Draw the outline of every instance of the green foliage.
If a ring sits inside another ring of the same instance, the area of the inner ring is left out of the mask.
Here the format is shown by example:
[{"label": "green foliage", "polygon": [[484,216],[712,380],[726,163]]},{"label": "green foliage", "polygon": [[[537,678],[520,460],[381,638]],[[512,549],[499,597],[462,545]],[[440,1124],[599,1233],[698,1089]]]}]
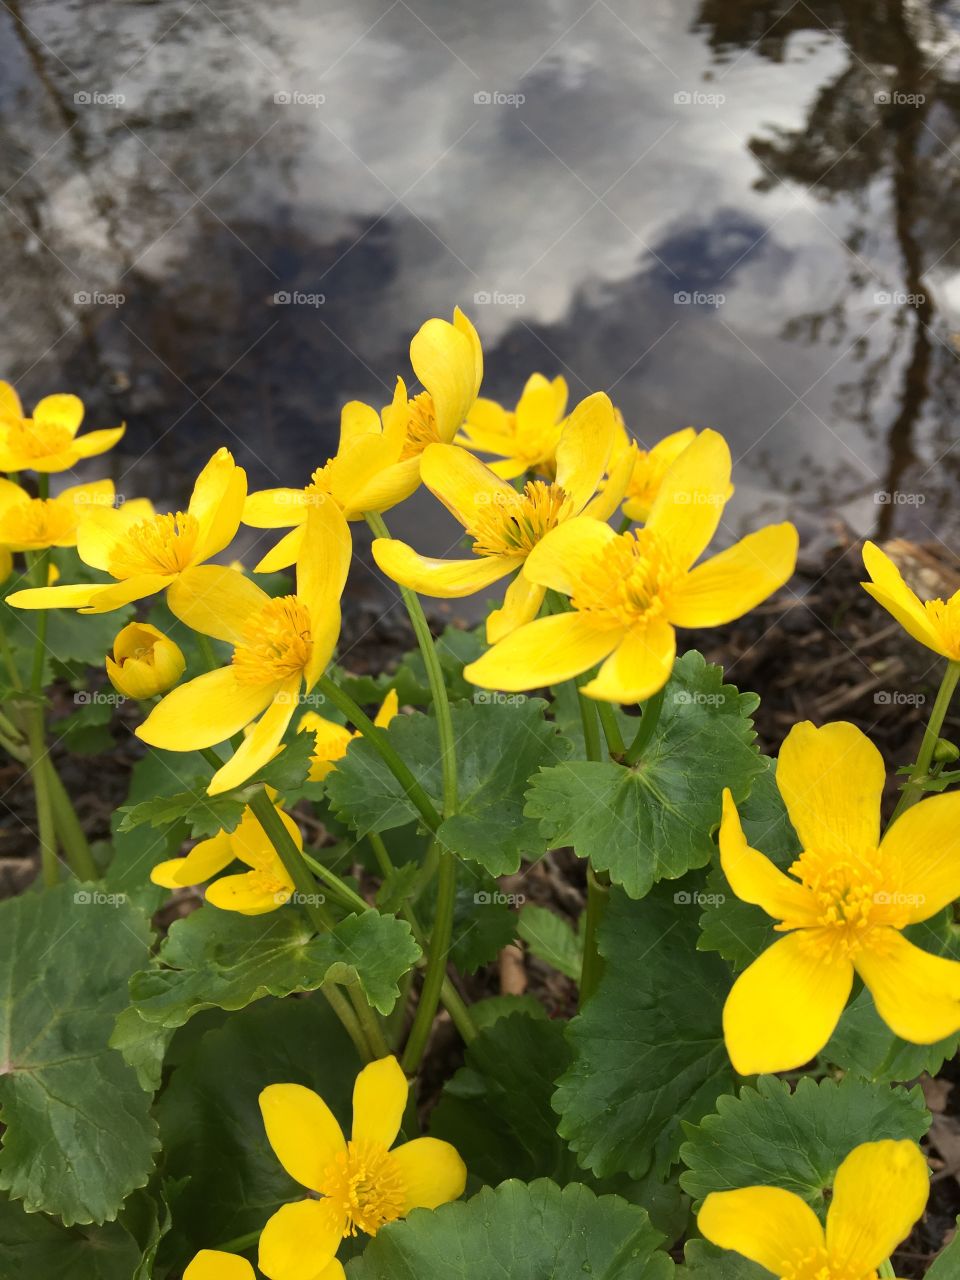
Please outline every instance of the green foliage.
[{"label": "green foliage", "polygon": [[[336,673],[337,683],[349,696],[362,705],[379,704],[391,688],[396,689],[400,705],[429,706],[432,700],[423,659],[418,648],[403,655],[394,671],[375,676],[355,676],[345,673]],[[478,658],[485,648],[484,625],[469,631],[449,625],[435,641],[445,686],[451,699],[472,699],[476,692],[476,687],[466,682],[462,675],[463,667]]]},{"label": "green foliage", "polygon": [[600,1177],[622,1172],[639,1179],[651,1168],[665,1175],[678,1156],[681,1120],[698,1121],[733,1084],[722,1033],[721,1009],[730,984],[729,972],[719,958],[696,951],[697,921],[693,905],[674,902],[675,885],[662,885],[639,903],[613,890],[600,934],[600,951],[607,964],[598,988],[581,1013],[570,1024],[568,1035],[574,1054],[572,1065],[559,1082],[553,1104],[561,1117],[559,1130],[579,1156],[580,1163]]},{"label": "green foliage", "polygon": [[681,657],[667,686],[663,706],[654,735],[637,765],[631,768],[609,761],[570,761],[543,768],[531,783],[524,813],[539,822],[541,835],[549,846],[569,845],[634,898],[642,898],[660,879],[675,879],[710,862],[715,847],[710,835],[720,820],[723,788],[729,787],[738,801],[744,799],[763,765],[753,743],[755,737],[750,716],[757,704],[756,697],[723,684],[721,668],[707,665],[701,655],[692,651]]},{"label": "green foliage", "polygon": [[770,1274],[766,1269],[734,1252],[720,1249],[702,1240],[692,1240],[687,1242],[684,1253],[685,1265],[678,1273],[678,1280],[684,1280],[689,1277],[693,1280],[770,1280]]},{"label": "green foliage", "polygon": [[517,935],[525,943],[532,954],[574,981],[579,981],[582,962],[583,940],[564,919],[553,911],[529,903],[521,908]]},{"label": "green foliage", "polygon": [[[938,1256],[926,1274],[926,1280],[956,1280],[960,1275],[960,1230],[958,1230],[949,1244]],[[960,1229],[960,1218],[956,1224]]]},{"label": "green foliage", "polygon": [[527,1185],[511,1179],[494,1190],[485,1189],[468,1201],[445,1206],[434,1212],[414,1211],[405,1221],[385,1226],[348,1269],[348,1280],[434,1280],[441,1274],[451,1280],[489,1280],[501,1276],[516,1280],[582,1280],[586,1273],[594,1280],[670,1280],[675,1264],[658,1247],[663,1238],[651,1227],[646,1211],[615,1196],[598,1197],[585,1186],[573,1183],[562,1190],[544,1178]]},{"label": "green foliage", "polygon": [[822,1207],[839,1165],[856,1144],[888,1138],[919,1140],[930,1126],[921,1090],[889,1089],[849,1077],[841,1081],[801,1078],[793,1092],[786,1082],[771,1076],[760,1076],[756,1088],[744,1087],[738,1097],[726,1096],[719,1099],[716,1113],[705,1117],[698,1125],[686,1125],[687,1138],[679,1154],[688,1168],[680,1177],[682,1187],[698,1201],[711,1192],[753,1185],[779,1186],[796,1193],[816,1207]]},{"label": "green foliage", "polygon": [[20,1205],[0,1197],[0,1280],[23,1280],[27,1277],[62,1280],[132,1280],[143,1256],[143,1251],[134,1236],[118,1220],[94,1227],[66,1227],[41,1213],[25,1213]]},{"label": "green foliage", "polygon": [[[530,776],[540,767],[566,758],[572,748],[544,718],[545,703],[538,698],[517,702],[495,701],[457,704],[452,707],[453,733],[456,740],[459,784],[459,812],[443,821],[438,837],[453,853],[480,863],[492,876],[516,873],[522,858],[536,859],[548,848],[534,821],[523,816],[524,793]],[[362,834],[403,826],[418,816],[399,783],[369,743],[357,738],[327,780],[328,793],[337,816]],[[395,718],[385,733],[437,807],[443,790],[435,720],[420,713]]]},{"label": "green foliage", "polygon": [[60,1215],[65,1225],[114,1220],[125,1196],[148,1181],[157,1144],[147,1096],[132,1071],[107,1043],[115,1016],[125,1006],[128,977],[146,958],[149,934],[143,914],[97,885],[78,886],[75,881],[39,894],[28,894],[0,904],[0,970],[5,976],[0,1034],[0,1061],[7,1065],[0,1077],[0,1119],[6,1127],[0,1159],[0,1186],[28,1210]]}]

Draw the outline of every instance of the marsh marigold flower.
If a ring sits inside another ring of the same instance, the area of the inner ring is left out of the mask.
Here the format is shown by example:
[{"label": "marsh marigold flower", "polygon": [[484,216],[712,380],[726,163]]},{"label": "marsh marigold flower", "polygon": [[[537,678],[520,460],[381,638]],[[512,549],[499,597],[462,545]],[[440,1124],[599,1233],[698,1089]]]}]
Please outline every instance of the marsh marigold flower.
[{"label": "marsh marigold flower", "polygon": [[420,328],[410,343],[410,359],[414,372],[424,389],[405,403],[405,437],[402,458],[418,457],[430,443],[451,443],[467,417],[477,398],[483,374],[483,356],[479,338],[473,325],[460,309],[456,307],[452,323],[436,318],[429,319]]},{"label": "marsh marigold flower", "polygon": [[147,744],[167,750],[188,751],[210,748],[257,722],[229,761],[215,773],[207,792],[216,795],[246,781],[273,757],[301,699],[313,688],[333,654],[340,630],[340,601],[351,557],[351,539],[343,515],[331,502],[310,509],[296,572],[297,594],[273,599],[246,576],[226,566],[202,565],[180,579],[177,590],[168,596],[172,611],[197,632],[232,643],[234,650],[230,664],[187,681],[165,696],[136,731]]},{"label": "marsh marigold flower", "polygon": [[553,479],[556,473],[556,453],[564,421],[568,396],[567,382],[561,377],[550,380],[535,372],[528,380],[514,411],[507,411],[495,401],[483,398],[477,399],[456,442],[471,450],[496,456],[497,460],[489,464],[494,473],[505,479],[513,479],[530,472]]},{"label": "marsh marigold flower", "polygon": [[[236,859],[247,865],[248,871],[220,877],[211,883],[205,893],[206,900],[218,908],[248,915],[260,915],[277,909],[288,901],[294,892],[294,885],[268,836],[249,808],[245,808],[241,820],[233,832],[222,830],[212,837],[198,842],[187,855],[164,861],[154,866],[150,876],[153,883],[171,889],[200,885],[216,876]],[[279,816],[298,849],[302,849],[302,836],[296,822],[279,807]]]},{"label": "marsh marigold flower", "polygon": [[726,443],[720,434],[706,429],[669,467],[644,529],[620,536],[599,520],[576,518],[562,523],[534,547],[524,565],[524,577],[539,588],[551,588],[570,597],[572,611],[534,620],[511,633],[463,671],[467,679],[479,686],[517,692],[570,680],[602,662],[598,675],[582,687],[585,695],[624,704],[644,701],[661,689],[670,676],[676,651],[675,627],[716,627],[741,616],[782,586],[794,572],[799,538],[792,523],[766,526],[701,564],[695,564],[714,535],[730,490],[731,457]]},{"label": "marsh marigold flower", "polygon": [[[199,474],[186,513],[156,514],[146,500],[131,501],[118,508],[94,508],[78,529],[77,552],[85,564],[108,573],[116,581],[105,584],[90,583],[30,589],[16,592],[7,599],[9,604],[26,609],[62,607],[79,609],[83,613],[105,613],[180,583],[198,566],[225,548],[232,540],[238,528],[246,494],[246,476],[227,449],[221,447]],[[174,591],[169,592],[168,601],[174,609]]]},{"label": "marsh marigold flower", "polygon": [[352,1136],[348,1142],[326,1103],[314,1091],[296,1084],[269,1085],[259,1097],[268,1140],[286,1172],[297,1182],[320,1197],[304,1199],[281,1207],[268,1221],[260,1237],[259,1267],[270,1280],[312,1280],[327,1259],[333,1259],[343,1238],[362,1232],[374,1236],[383,1225],[402,1217],[417,1207],[434,1208],[458,1198],[464,1190],[467,1169],[452,1145],[430,1137],[417,1138],[394,1148],[407,1102],[408,1084],[395,1057],[387,1057],[369,1064],[359,1073],[354,1087]]},{"label": "marsh marigold flower", "polygon": [[79,526],[95,512],[113,509],[115,495],[113,481],[103,480],[68,488],[52,498],[33,498],[19,486],[8,480],[0,479],[0,543],[12,551],[34,551],[54,547],[71,547],[77,545]]},{"label": "marsh marigold flower", "polygon": [[597,492],[610,458],[615,430],[612,405],[606,395],[598,392],[581,402],[569,417],[556,448],[556,481],[530,481],[520,493],[467,451],[453,445],[432,445],[423,453],[422,480],[461,523],[473,541],[473,557],[462,561],[423,557],[405,543],[394,539],[376,539],[371,546],[375,561],[388,577],[425,595],[450,598],[469,595],[516,571],[516,577],[507,589],[502,608],[488,615],[487,638],[493,643],[536,616],[546,591],[524,571],[528,557],[549,532],[580,515],[595,521],[605,521],[620,502],[631,460],[628,456],[620,468],[619,481],[612,481],[602,495]]},{"label": "marsh marigold flower", "polygon": [[[699,435],[693,427],[687,427],[663,438],[648,450],[636,449],[631,473],[628,481],[622,509],[624,515],[633,521],[642,524],[647,521],[668,469]],[[618,438],[614,449],[612,462],[615,466],[625,450],[631,448],[633,442],[618,412]],[[727,500],[734,494],[732,484],[727,493]]]},{"label": "marsh marigold flower", "polygon": [[909,588],[896,565],[879,547],[868,541],[863,547],[863,560],[872,581],[862,584],[865,590],[892,615],[913,638],[930,649],[954,662],[960,661],[960,590],[948,600],[936,599],[924,602]]},{"label": "marsh marigold flower", "polygon": [[111,683],[119,693],[134,699],[146,699],[165,692],[179,681],[186,667],[184,655],[177,644],[149,623],[133,622],[124,627],[115,637],[112,655],[106,656],[106,670]]},{"label": "marsh marigold flower", "polygon": [[10,472],[30,469],[39,472],[52,473],[71,469],[82,459],[100,455],[114,446],[123,437],[125,426],[77,435],[85,413],[82,401],[76,395],[60,394],[45,397],[37,403],[32,418],[25,417],[18,394],[10,384],[0,381],[0,470]]},{"label": "marsh marigold flower", "polygon": [[[298,732],[312,732],[315,736],[315,748],[311,758],[309,781],[321,782],[335,767],[335,763],[345,756],[351,742],[363,735],[359,731],[348,729],[345,725],[321,716],[317,712],[308,711],[301,718],[298,725]],[[375,727],[386,728],[398,713],[398,693],[390,689],[374,719]]]},{"label": "marsh marigold flower", "polygon": [[[197,1254],[184,1273],[183,1280],[255,1280],[255,1271],[249,1262],[239,1256],[216,1250],[202,1250]],[[310,1273],[309,1280],[345,1280],[345,1273],[341,1264],[335,1259],[320,1271]]]},{"label": "marsh marigold flower", "polygon": [[872,995],[879,1015],[897,1036],[914,1043],[933,1043],[960,1030],[960,963],[922,951],[902,934],[906,926],[927,920],[960,896],[960,792],[929,797],[902,814],[881,838],[879,812],[886,774],[881,754],[858,728],[843,721],[817,728],[807,721],[793,727],[780,750],[775,779],[803,851],[785,875],[762,853],[748,846],[731,793],[725,790],[719,841],[722,867],[731,888],[740,899],[762,907],[786,936],[765,950],[737,979],[723,1009],[725,1039],[732,1063],[740,1074],[788,1070],[803,1065],[823,1049],[841,1016],[857,972]]},{"label": "marsh marigold flower", "polygon": [[698,1215],[698,1227],[706,1239],[719,1247],[739,1253],[783,1280],[875,1280],[878,1268],[908,1235],[925,1210],[930,1184],[926,1163],[920,1149],[911,1141],[885,1140],[858,1145],[844,1160],[837,1171],[824,1227],[812,1208],[795,1193],[773,1186],[756,1186],[708,1194]]}]

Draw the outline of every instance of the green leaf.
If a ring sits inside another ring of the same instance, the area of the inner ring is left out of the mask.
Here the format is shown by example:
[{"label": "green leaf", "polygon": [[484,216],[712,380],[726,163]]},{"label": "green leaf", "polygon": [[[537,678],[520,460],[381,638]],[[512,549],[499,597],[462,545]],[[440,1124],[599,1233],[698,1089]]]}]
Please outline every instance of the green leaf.
[{"label": "green leaf", "polygon": [[[717,867],[711,872],[706,885],[707,901],[700,922],[702,931],[698,945],[701,950],[717,951],[737,969],[744,968],[779,937],[774,928],[776,922],[758,906],[741,901],[732,891],[721,869]],[[745,834],[751,846],[761,851],[782,870],[786,871],[800,852],[800,843],[793,829],[776,783],[776,761],[762,756],[763,770],[754,780],[749,796],[737,806]]]},{"label": "green leaf", "polygon": [[331,933],[318,935],[298,911],[288,908],[252,918],[206,906],[172,925],[155,967],[135,974],[130,983],[130,999],[142,1019],[163,1029],[181,1026],[200,1010],[210,1007],[237,1010],[267,995],[280,996],[317,989],[325,982],[347,983],[358,980],[370,1004],[386,1016],[399,998],[398,980],[417,962],[421,954],[406,922],[372,911],[344,918]]},{"label": "green leaf", "polygon": [[919,1086],[911,1090],[883,1087],[850,1077],[841,1080],[801,1078],[792,1093],[788,1083],[772,1076],[760,1076],[756,1088],[743,1087],[739,1097],[720,1097],[716,1113],[706,1117],[696,1126],[686,1125],[687,1139],[680,1152],[687,1169],[680,1177],[681,1186],[698,1201],[710,1193],[754,1185],[778,1186],[797,1193],[815,1208],[821,1208],[839,1165],[857,1144],[888,1138],[918,1140],[926,1133],[930,1121]]},{"label": "green leaf", "polygon": [[679,1273],[678,1277],[691,1277],[697,1280],[770,1280],[771,1273],[759,1265],[732,1251],[722,1250],[703,1240],[691,1240],[685,1244],[684,1255],[686,1264]]},{"label": "green leaf", "polygon": [[406,1220],[386,1225],[367,1246],[362,1257],[348,1264],[348,1280],[437,1280],[492,1280],[503,1276],[515,1280],[582,1280],[585,1274],[593,1280],[670,1280],[675,1264],[657,1247],[663,1238],[651,1226],[646,1211],[616,1196],[597,1196],[585,1186],[573,1183],[562,1190],[545,1178],[528,1185],[511,1179],[494,1190],[487,1188],[468,1201],[449,1204],[434,1211],[416,1209]]},{"label": "green leaf", "polygon": [[[938,1255],[926,1273],[925,1280],[957,1280],[960,1275],[960,1230],[958,1230],[950,1244]],[[957,1224],[960,1229],[960,1217]]]},{"label": "green leaf", "polygon": [[352,1085],[361,1064],[346,1034],[321,997],[270,1002],[243,1009],[218,1028],[207,1031],[173,1073],[157,1107],[167,1176],[189,1180],[185,1192],[173,1205],[175,1251],[182,1266],[197,1249],[258,1231],[281,1204],[305,1194],[283,1169],[267,1142],[257,1096],[266,1085],[280,1082],[306,1085],[320,1093],[349,1133]]},{"label": "green leaf", "polygon": [[600,931],[599,946],[606,963],[600,985],[583,1010],[569,1025],[568,1036],[574,1051],[573,1065],[560,1080],[553,1104],[562,1117],[559,1130],[579,1155],[580,1163],[602,1177],[622,1171],[638,1179],[652,1167],[664,1175],[677,1157],[683,1120],[698,1121],[731,1086],[733,1077],[723,1039],[721,1013],[731,983],[728,969],[717,957],[696,951],[697,921],[694,907],[674,902],[674,886],[658,886],[647,898],[637,902],[613,890]]},{"label": "green leaf", "polygon": [[210,777],[199,777],[192,780],[187,790],[146,800],[132,806],[124,806],[118,811],[124,815],[118,829],[122,833],[130,831],[145,823],[155,828],[166,828],[173,824],[186,823],[195,838],[209,837],[221,830],[234,831],[242,816],[247,801],[237,792],[228,792],[211,797],[206,793]]},{"label": "green leaf", "polygon": [[[960,1032],[930,1045],[916,1045],[895,1036],[877,1012],[870,991],[863,989],[844,1012],[832,1037],[822,1052],[822,1059],[864,1078],[878,1082],[909,1081],[926,1072],[936,1076],[945,1060],[953,1058],[960,1047]],[[960,957],[960,929],[952,922],[952,910],[948,908],[933,918],[905,930],[905,935],[916,945],[933,954],[956,960]]]},{"label": "green leaf", "polygon": [[[474,973],[483,965],[493,960],[503,948],[513,942],[516,936],[518,917],[513,909],[518,895],[502,893],[497,882],[480,867],[469,863],[461,863],[457,869],[457,888],[454,907],[454,920],[449,959],[460,972]],[[432,929],[435,912],[436,887],[434,882],[418,903],[417,909],[425,929]]]},{"label": "green leaf", "polygon": [[729,787],[738,803],[749,794],[751,783],[764,766],[753,744],[755,736],[750,715],[758,703],[754,694],[740,694],[733,685],[723,685],[721,668],[707,665],[701,655],[691,650],[676,662],[654,736],[637,765],[631,768],[613,762],[573,761],[543,769],[531,784],[524,813],[540,823],[540,833],[549,846],[571,845],[579,856],[590,859],[595,870],[605,872],[633,898],[642,898],[659,879],[675,879],[710,862],[715,847],[710,833],[720,820],[723,788]]},{"label": "green leaf", "polygon": [[[404,654],[395,671],[377,676],[354,676],[347,673],[337,675],[337,682],[349,696],[362,705],[378,704],[391,688],[397,689],[400,705],[425,706],[431,705],[432,697],[422,656],[418,648]],[[462,675],[464,666],[480,657],[486,646],[484,624],[471,630],[449,625],[435,641],[446,688],[450,699],[472,699],[477,688],[466,682]]]},{"label": "green leaf", "polygon": [[527,946],[532,954],[574,981],[579,981],[582,963],[583,944],[582,939],[565,919],[552,911],[529,903],[521,908],[517,935]]},{"label": "green leaf", "polygon": [[549,1017],[543,1005],[533,995],[501,995],[486,997],[470,1005],[470,1012],[477,1030],[483,1030],[491,1026],[499,1019],[518,1013],[540,1020],[545,1020]]},{"label": "green leaf", "polygon": [[302,787],[307,778],[311,764],[311,757],[316,749],[316,742],[314,733],[294,731],[288,738],[282,750],[236,792],[248,797],[257,785],[261,784],[274,788],[283,795],[289,795]]},{"label": "green leaf", "polygon": [[117,1221],[94,1227],[66,1227],[40,1213],[25,1213],[20,1205],[0,1197],[0,1280],[24,1280],[29,1277],[46,1280],[131,1280],[141,1260],[141,1250],[133,1236]]},{"label": "green leaf", "polygon": [[452,1143],[464,1159],[470,1174],[493,1186],[512,1173],[524,1181],[545,1175],[562,1185],[577,1178],[577,1162],[557,1132],[557,1117],[549,1104],[555,1081],[568,1066],[572,1055],[560,1024],[516,1013],[499,1019],[482,1031],[466,1050],[466,1064],[445,1084],[441,1100],[431,1116],[431,1134]]},{"label": "green leaf", "polygon": [[[547,849],[535,822],[523,816],[524,793],[530,776],[541,766],[565,759],[572,747],[544,717],[545,702],[535,698],[512,704],[497,701],[455,704],[451,709],[458,764],[459,811],[440,825],[439,838],[448,848],[462,857],[476,860],[493,876],[516,873],[522,858],[536,859]],[[419,816],[400,785],[369,742],[357,738],[327,780],[328,793],[336,814],[363,834],[403,826]],[[420,713],[395,717],[385,734],[439,808],[442,789],[436,721]]]},{"label": "green leaf", "polygon": [[31,1211],[59,1214],[66,1225],[113,1220],[125,1196],[148,1181],[156,1148],[155,1127],[149,1115],[149,1099],[120,1055],[107,1046],[115,1015],[125,1006],[128,976],[147,956],[149,930],[145,916],[96,885],[72,882],[41,893],[28,894],[0,904],[0,974],[6,975],[0,1020],[0,1119],[6,1127],[0,1159],[0,1187]]}]

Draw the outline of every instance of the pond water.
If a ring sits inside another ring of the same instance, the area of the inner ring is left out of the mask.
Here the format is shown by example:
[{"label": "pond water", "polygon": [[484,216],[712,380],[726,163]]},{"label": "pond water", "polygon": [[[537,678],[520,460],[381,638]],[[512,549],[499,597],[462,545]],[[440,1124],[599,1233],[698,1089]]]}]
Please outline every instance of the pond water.
[{"label": "pond water", "polygon": [[[259,484],[302,483],[334,446],[341,402],[356,397],[384,403],[417,325],[459,302],[478,324],[487,354],[486,394],[513,400],[528,372],[564,373],[575,396],[606,388],[645,443],[688,423],[718,428],[731,440],[739,480],[730,528],[790,512],[814,521],[838,512],[861,533],[903,532],[960,546],[958,379],[960,312],[960,4],[898,0],[490,0],[472,5],[441,0],[276,0],[268,6],[231,0],[9,0],[0,10],[4,310],[2,370],[30,400],[52,390],[77,390],[94,425],[131,424],[113,465],[119,488],[171,503],[214,446],[226,441]],[[395,521],[425,547],[449,536],[426,500]]]}]

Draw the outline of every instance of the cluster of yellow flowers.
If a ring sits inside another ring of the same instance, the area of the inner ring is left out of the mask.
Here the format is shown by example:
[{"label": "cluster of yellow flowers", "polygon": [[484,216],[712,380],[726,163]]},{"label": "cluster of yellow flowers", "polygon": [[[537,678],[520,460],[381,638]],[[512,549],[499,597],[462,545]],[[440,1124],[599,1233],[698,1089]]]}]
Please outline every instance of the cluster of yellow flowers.
[{"label": "cluster of yellow flowers", "polygon": [[[209,782],[211,796],[242,786],[278,754],[297,712],[332,660],[340,633],[342,596],[354,548],[349,524],[365,517],[374,529],[373,556],[381,570],[404,589],[435,597],[465,597],[509,578],[501,603],[486,619],[487,650],[463,674],[480,687],[519,693],[577,678],[582,694],[601,703],[643,704],[663,690],[675,663],[677,629],[719,626],[738,618],[783,586],[795,571],[798,533],[790,522],[768,525],[704,560],[732,493],[730,449],[717,431],[686,428],[644,452],[631,441],[619,412],[604,393],[591,394],[568,411],[566,383],[534,373],[512,411],[479,396],[484,360],[474,325],[457,309],[451,321],[428,319],[410,343],[410,363],[423,390],[411,397],[399,376],[391,403],[379,410],[355,400],[343,408],[338,450],[303,486],[248,493],[246,473],[222,447],[201,470],[185,511],[158,513],[146,499],[118,503],[111,481],[95,481],[48,495],[48,477],[116,445],[125,428],[78,434],[84,407],[74,395],[48,396],[27,419],[12,387],[0,383],[0,569],[10,576],[14,555],[72,546],[99,581],[53,582],[48,571],[6,598],[17,609],[69,608],[98,615],[162,593],[172,613],[195,632],[232,646],[230,662],[187,679],[182,650],[156,626],[137,620],[119,630],[105,670],[122,695],[155,702],[136,732],[145,743],[177,753],[233,746]],[[903,935],[907,927],[930,918],[960,896],[960,793],[912,798],[881,835],[882,757],[864,734],[850,723],[795,725],[781,748],[775,780],[803,851],[786,873],[747,842],[733,796],[725,792],[719,838],[721,866],[735,895],[764,909],[784,935],[737,977],[726,1003],[723,1028],[731,1061],[740,1074],[800,1068],[828,1042],[859,975],[892,1032],[913,1043],[930,1044],[960,1030],[960,963],[926,953]],[[260,1241],[260,1267],[271,1280],[336,1280],[345,1273],[335,1254],[342,1238],[459,1197],[466,1181],[462,1160],[448,1144],[424,1137],[393,1149],[407,1101],[407,1082],[395,1058],[366,1066],[355,1084],[353,1135],[348,1142],[323,1100],[297,1084],[272,1085],[261,1097],[266,1133],[285,1170],[313,1194],[278,1211]],[[710,1195],[699,1212],[702,1234],[791,1280],[868,1280],[924,1209],[928,1179],[921,1155],[911,1142],[878,1142],[854,1149],[838,1173],[825,1231],[806,1204],[786,1191],[760,1186]],[[153,869],[154,882],[170,888],[205,883],[210,904],[249,915],[275,910],[293,897],[295,881],[258,818],[249,808],[240,823]],[[867,591],[921,644],[960,664],[960,596],[921,604],[883,551],[866,544]],[[429,558],[387,534],[381,514],[412,495],[421,482],[462,524],[470,553],[455,559]],[[294,592],[272,598],[240,567],[212,562],[231,545],[241,525],[281,533],[253,573],[295,568]],[[310,778],[321,780],[346,753],[355,732],[309,711],[294,726],[316,737]],[[244,1280],[254,1273],[244,1259],[208,1250],[186,1272],[188,1280]],[[270,795],[288,837],[302,851],[300,829]],[[393,691],[374,722],[385,727],[400,710]],[[24,471],[37,472],[36,497],[19,482]],[[248,869],[220,876],[236,860]]]}]

